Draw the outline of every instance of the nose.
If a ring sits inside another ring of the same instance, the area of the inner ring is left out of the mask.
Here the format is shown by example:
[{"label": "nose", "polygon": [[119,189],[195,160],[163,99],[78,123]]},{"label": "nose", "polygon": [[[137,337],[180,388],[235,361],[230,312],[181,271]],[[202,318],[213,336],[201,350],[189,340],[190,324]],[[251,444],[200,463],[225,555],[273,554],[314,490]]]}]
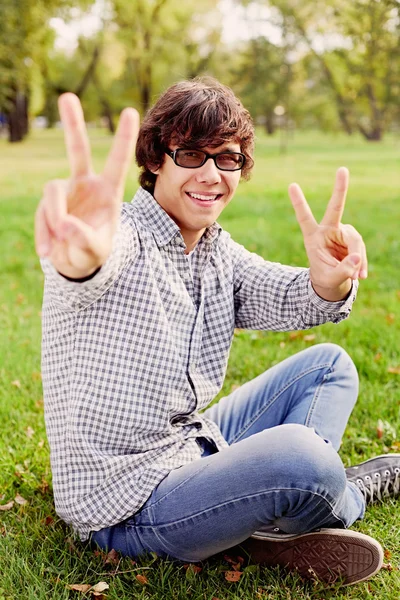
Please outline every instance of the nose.
[{"label": "nose", "polygon": [[205,163],[205,164],[198,168],[196,174],[196,180],[198,183],[202,183],[213,184],[221,182],[221,174],[214,161],[211,157]]}]

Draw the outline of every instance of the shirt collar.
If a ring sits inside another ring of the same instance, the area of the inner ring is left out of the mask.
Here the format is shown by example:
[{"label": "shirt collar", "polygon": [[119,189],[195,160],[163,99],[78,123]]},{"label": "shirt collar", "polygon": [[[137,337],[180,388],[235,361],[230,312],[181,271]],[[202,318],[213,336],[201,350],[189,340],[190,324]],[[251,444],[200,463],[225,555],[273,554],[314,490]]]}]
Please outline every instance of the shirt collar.
[{"label": "shirt collar", "polygon": [[[168,245],[174,239],[178,240],[179,245],[185,245],[178,226],[157,202],[151,193],[140,187],[133,198],[132,203],[135,213],[142,224],[151,231],[159,247]],[[200,242],[210,245],[218,238],[222,229],[220,225],[215,222],[205,230]]]}]

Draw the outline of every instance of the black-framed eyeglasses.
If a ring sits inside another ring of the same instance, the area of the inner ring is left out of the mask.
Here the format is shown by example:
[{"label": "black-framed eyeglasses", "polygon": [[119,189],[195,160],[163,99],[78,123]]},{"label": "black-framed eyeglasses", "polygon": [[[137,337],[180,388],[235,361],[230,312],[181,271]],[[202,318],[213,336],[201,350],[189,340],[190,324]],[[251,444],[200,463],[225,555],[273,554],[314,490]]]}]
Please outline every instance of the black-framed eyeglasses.
[{"label": "black-framed eyeglasses", "polygon": [[178,166],[191,169],[198,168],[204,165],[209,158],[213,159],[217,168],[223,171],[234,171],[241,170],[245,164],[246,158],[244,154],[237,152],[222,152],[214,154],[210,154],[200,150],[186,149],[179,148],[174,150],[166,149],[165,153],[173,159],[174,163]]}]

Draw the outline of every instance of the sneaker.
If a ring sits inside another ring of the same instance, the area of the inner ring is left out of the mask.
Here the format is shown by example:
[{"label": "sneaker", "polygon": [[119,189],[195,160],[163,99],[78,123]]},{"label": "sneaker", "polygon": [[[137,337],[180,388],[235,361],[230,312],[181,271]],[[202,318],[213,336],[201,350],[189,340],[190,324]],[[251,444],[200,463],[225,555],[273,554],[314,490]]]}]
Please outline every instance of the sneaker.
[{"label": "sneaker", "polygon": [[333,529],[321,529],[309,533],[298,535],[273,535],[262,532],[257,532],[234,549],[234,553],[244,549],[249,556],[250,561],[271,566],[281,566],[298,572],[302,577],[316,579],[328,584],[337,583],[344,585],[351,585],[365,580],[371,577],[380,570],[383,562],[383,551],[381,545],[374,539],[369,536],[351,530]]},{"label": "sneaker", "polygon": [[377,501],[381,501],[386,498],[398,496],[400,493],[400,454],[388,454],[372,458],[358,465],[346,468],[347,479],[356,484],[363,494],[367,504],[372,504]]}]

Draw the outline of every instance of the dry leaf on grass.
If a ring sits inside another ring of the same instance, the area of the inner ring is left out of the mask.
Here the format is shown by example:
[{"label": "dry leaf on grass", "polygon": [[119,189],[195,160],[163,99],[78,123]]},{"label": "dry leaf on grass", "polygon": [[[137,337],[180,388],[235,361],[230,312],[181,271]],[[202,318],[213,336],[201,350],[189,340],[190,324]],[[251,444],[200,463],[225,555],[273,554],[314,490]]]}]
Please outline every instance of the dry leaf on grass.
[{"label": "dry leaf on grass", "polygon": [[83,593],[87,593],[91,588],[92,586],[89,584],[74,584],[70,585],[67,585],[66,588],[71,590],[76,591]]},{"label": "dry leaf on grass", "polygon": [[136,579],[141,585],[145,585],[148,584],[148,579],[143,575],[138,574],[137,576],[136,574]]},{"label": "dry leaf on grass", "polygon": [[28,502],[28,501],[20,495],[18,493],[15,497],[15,502],[19,505],[23,506],[29,503]]},{"label": "dry leaf on grass", "polygon": [[19,380],[15,380],[11,382],[11,385],[18,388],[21,388],[21,384]]},{"label": "dry leaf on grass", "polygon": [[14,501],[13,500],[4,505],[0,505],[0,511],[7,511],[11,509],[14,505]]},{"label": "dry leaf on grass", "polygon": [[305,335],[303,339],[304,339],[305,342],[310,342],[315,340],[316,339],[316,335],[314,334],[308,334],[310,335]]},{"label": "dry leaf on grass", "polygon": [[235,582],[239,581],[241,576],[242,576],[243,572],[237,571],[226,571],[225,574],[225,579],[230,582]]},{"label": "dry leaf on grass", "polygon": [[395,374],[400,374],[400,366],[396,366],[398,367],[389,367],[387,370],[388,373]]},{"label": "dry leaf on grass", "polygon": [[89,584],[78,584],[66,585],[67,589],[79,592],[85,594],[89,593],[93,596],[99,598],[104,598],[103,594],[101,593],[108,589],[109,589],[109,585],[105,582],[100,582],[93,586]]},{"label": "dry leaf on grass", "polygon": [[108,589],[109,589],[109,585],[105,582],[99,582],[99,583],[92,587],[90,591],[95,595],[99,594]]}]

